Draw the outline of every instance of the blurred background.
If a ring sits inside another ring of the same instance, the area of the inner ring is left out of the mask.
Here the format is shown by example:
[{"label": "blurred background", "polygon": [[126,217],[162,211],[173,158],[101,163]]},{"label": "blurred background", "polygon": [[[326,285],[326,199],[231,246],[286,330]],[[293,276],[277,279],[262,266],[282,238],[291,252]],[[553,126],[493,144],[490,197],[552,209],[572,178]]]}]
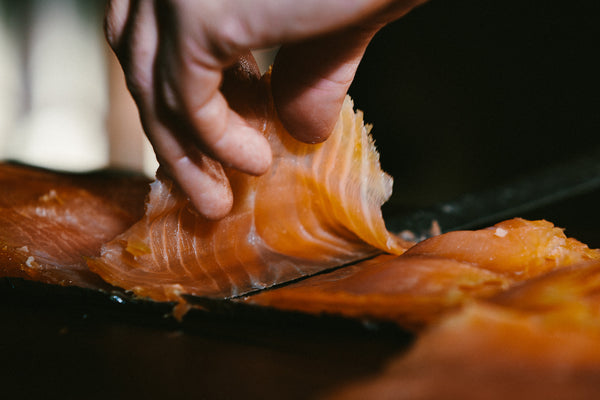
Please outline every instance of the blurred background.
[{"label": "blurred background", "polygon": [[[365,119],[374,125],[373,131],[384,169],[395,177],[395,193],[388,208],[407,209],[424,206],[508,181],[528,171],[599,148],[600,109],[598,69],[599,2],[587,0],[558,1],[433,0],[380,32],[369,48],[351,90],[357,108],[365,111]],[[137,170],[152,175],[157,163],[140,129],[136,110],[124,86],[121,72],[104,40],[102,29],[103,0],[0,0],[0,157],[64,170],[86,170],[108,166]]]},{"label": "blurred background", "polygon": [[[0,0],[0,158],[53,169],[71,171],[87,171],[107,167],[138,171],[153,177],[158,164],[139,122],[137,110],[126,88],[123,75],[117,60],[104,39],[103,17],[106,0]],[[274,56],[276,49],[265,49],[255,52],[265,69]]]},{"label": "blurred background", "polygon": [[141,171],[153,176],[156,161],[140,127],[136,109],[126,89],[120,68],[104,39],[103,26],[104,0],[0,0],[0,157],[59,170],[86,171],[108,166]]},{"label": "blurred background", "polygon": [[507,182],[525,173],[596,150],[600,144],[600,86],[598,53],[600,36],[600,2],[585,0],[503,1],[491,0],[433,0],[381,31],[368,50],[351,89],[357,107],[363,109],[367,120],[374,124],[373,132],[380,150],[383,167],[395,177],[395,191],[390,207],[420,207],[452,198],[462,193],[476,191]]}]

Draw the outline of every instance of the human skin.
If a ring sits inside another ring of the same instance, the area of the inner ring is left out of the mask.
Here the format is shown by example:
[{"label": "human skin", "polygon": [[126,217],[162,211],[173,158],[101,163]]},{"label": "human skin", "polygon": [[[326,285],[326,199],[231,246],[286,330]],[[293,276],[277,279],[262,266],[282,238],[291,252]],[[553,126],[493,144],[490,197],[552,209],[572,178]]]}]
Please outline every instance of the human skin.
[{"label": "human skin", "polygon": [[250,50],[281,45],[272,70],[272,90],[276,109],[283,124],[294,137],[310,144],[326,140],[336,121],[345,95],[368,44],[377,31],[390,22],[402,16],[424,0],[127,0],[109,0],[105,23],[107,38],[124,70],[128,86],[137,104],[144,129],[153,146],[160,164],[180,185],[200,213],[211,220],[226,216],[233,205],[233,195],[222,165],[230,166],[252,175],[259,175],[267,171],[271,162],[271,150],[265,138],[230,108],[220,89],[225,71],[242,58],[249,59]]}]

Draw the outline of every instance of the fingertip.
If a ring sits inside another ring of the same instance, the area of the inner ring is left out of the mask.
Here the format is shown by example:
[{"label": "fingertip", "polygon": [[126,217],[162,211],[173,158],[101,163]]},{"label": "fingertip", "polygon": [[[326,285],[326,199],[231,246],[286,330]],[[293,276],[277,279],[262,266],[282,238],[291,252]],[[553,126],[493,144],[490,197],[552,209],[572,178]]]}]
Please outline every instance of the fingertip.
[{"label": "fingertip", "polygon": [[292,137],[302,142],[310,144],[317,144],[326,141],[330,136],[334,126],[334,123],[325,125],[312,122],[309,120],[294,121],[293,117],[288,117],[282,116],[281,119],[283,125]]},{"label": "fingertip", "polygon": [[332,111],[316,110],[318,111],[307,110],[305,105],[301,104],[303,100],[299,99],[297,104],[292,103],[282,104],[275,102],[276,109],[281,122],[290,135],[301,142],[314,144],[323,142],[328,139],[332,132],[339,114],[339,109],[330,103],[329,108],[334,110]]},{"label": "fingertip", "polygon": [[337,95],[331,99],[327,93],[318,93],[312,90],[308,89],[295,95],[292,84],[282,82],[278,83],[274,79],[272,88],[274,102],[276,111],[281,122],[285,128],[295,139],[307,143],[320,143],[326,140],[331,134],[339,116],[339,112],[343,101],[337,100]]},{"label": "fingertip", "polygon": [[221,165],[217,162],[202,154],[197,154],[193,160],[186,156],[181,158],[171,165],[169,169],[172,173],[175,179],[189,198],[196,211],[206,218],[212,220],[217,220],[223,218],[231,211],[233,204],[233,194],[227,177]]},{"label": "fingertip", "polygon": [[282,54],[278,56],[272,71],[272,92],[275,108],[279,118],[286,130],[296,139],[306,143],[319,143],[325,141],[331,134],[339,117],[340,112],[349,82],[340,83],[314,74],[310,71],[305,70],[297,58],[297,53],[286,51],[288,49],[282,49]]},{"label": "fingertip", "polygon": [[227,130],[217,142],[213,143],[210,149],[217,159],[226,163],[232,167],[246,173],[253,175],[263,175],[269,168],[272,161],[272,153],[270,144],[263,134],[259,131],[250,126],[240,117],[233,112],[231,112]]},{"label": "fingertip", "polygon": [[272,151],[269,141],[260,133],[256,131],[253,135],[253,142],[247,152],[249,158],[247,172],[253,175],[262,175],[268,171],[272,163]]},{"label": "fingertip", "polygon": [[[335,126],[345,97],[352,82],[365,50],[372,37],[381,28],[381,24],[366,23],[351,26],[336,32],[307,40],[282,46],[277,55],[272,70],[272,90],[275,106],[282,122],[292,136],[302,141],[312,143],[322,142],[328,138]],[[320,60],[316,64],[314,60]]]},{"label": "fingertip", "polygon": [[195,209],[204,217],[209,220],[219,220],[225,217],[230,213],[233,206],[233,198],[231,190],[225,191],[221,191],[217,190],[209,196],[199,196],[193,195],[189,197]]}]

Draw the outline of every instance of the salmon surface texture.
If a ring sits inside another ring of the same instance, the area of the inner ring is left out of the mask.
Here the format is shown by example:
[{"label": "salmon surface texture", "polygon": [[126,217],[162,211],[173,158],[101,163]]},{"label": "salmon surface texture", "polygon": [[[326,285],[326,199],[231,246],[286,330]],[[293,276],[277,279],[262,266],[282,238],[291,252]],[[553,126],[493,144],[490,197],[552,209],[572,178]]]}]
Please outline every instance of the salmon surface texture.
[{"label": "salmon surface texture", "polygon": [[177,186],[162,173],[152,185],[145,214],[141,221],[103,247],[101,257],[89,262],[89,267],[110,283],[131,291],[140,296],[160,301],[181,300],[181,294],[226,298],[265,288],[369,257],[382,252],[401,254],[410,244],[386,231],[380,208],[392,193],[392,179],[380,169],[379,157],[360,112],[354,113],[351,99],[345,99],[338,123],[329,139],[322,144],[304,144],[292,138],[279,122],[271,100],[268,75],[261,80],[246,79],[252,101],[244,101],[237,110],[263,132],[272,147],[273,163],[269,171],[261,177],[249,176],[230,169],[226,171],[233,189],[234,203],[232,213],[220,221],[210,221],[198,215],[187,198]]},{"label": "salmon surface texture", "polygon": [[331,399],[438,399],[442,398],[461,399],[592,399],[600,397],[600,345],[600,261],[588,261],[548,273],[520,284],[490,299],[473,303],[456,313],[452,313],[418,339],[414,347],[406,354],[396,357],[384,371],[375,377],[344,388],[331,395]]},{"label": "salmon surface texture", "polygon": [[450,310],[476,298],[487,298],[507,289],[516,283],[526,280],[552,270],[561,269],[584,261],[600,259],[600,251],[588,247],[575,239],[566,237],[561,229],[546,221],[531,221],[515,218],[482,230],[450,232],[422,241],[400,256],[385,255],[331,272],[306,279],[284,287],[258,293],[243,300],[247,303],[315,314],[327,313],[365,319],[391,321],[410,329],[420,329],[432,323]]},{"label": "salmon surface texture", "polygon": [[70,285],[97,289],[109,287],[100,277],[88,270],[85,257],[99,256],[101,245],[126,229],[141,217],[145,195],[148,189],[147,178],[115,173],[77,174],[60,173],[0,162],[0,263],[0,277],[17,277],[51,284]]}]

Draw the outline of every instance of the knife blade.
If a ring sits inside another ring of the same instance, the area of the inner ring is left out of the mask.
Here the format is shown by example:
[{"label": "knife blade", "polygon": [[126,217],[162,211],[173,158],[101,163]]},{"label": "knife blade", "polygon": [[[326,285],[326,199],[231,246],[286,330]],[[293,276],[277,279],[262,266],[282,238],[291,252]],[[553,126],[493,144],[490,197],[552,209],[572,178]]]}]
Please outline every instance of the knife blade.
[{"label": "knife blade", "polygon": [[[453,200],[407,213],[392,216],[385,221],[391,232],[413,235],[413,239],[422,240],[437,233],[463,229],[473,229],[505,219],[515,217],[525,212],[575,196],[590,192],[600,187],[600,148],[582,155],[575,159],[561,162],[551,166],[547,166],[516,178],[508,183],[477,192],[467,193]],[[432,232],[432,227],[439,224],[439,232]]]}]

